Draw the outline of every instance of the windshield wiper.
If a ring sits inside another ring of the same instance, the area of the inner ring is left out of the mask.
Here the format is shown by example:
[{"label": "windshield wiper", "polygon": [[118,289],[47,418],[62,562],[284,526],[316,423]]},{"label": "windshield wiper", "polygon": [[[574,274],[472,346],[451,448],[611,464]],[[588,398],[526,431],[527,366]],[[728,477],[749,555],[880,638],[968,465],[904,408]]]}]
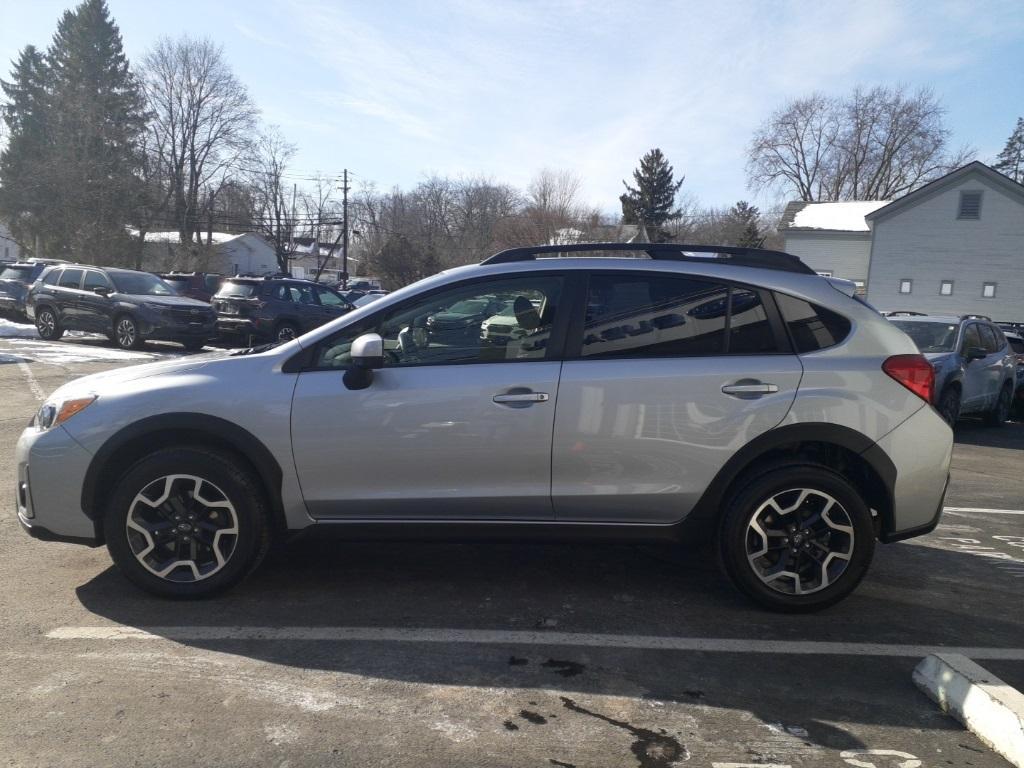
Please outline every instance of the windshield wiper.
[{"label": "windshield wiper", "polygon": [[238,356],[261,353],[269,350],[281,345],[285,341],[275,341],[238,350],[231,352],[229,356]]}]

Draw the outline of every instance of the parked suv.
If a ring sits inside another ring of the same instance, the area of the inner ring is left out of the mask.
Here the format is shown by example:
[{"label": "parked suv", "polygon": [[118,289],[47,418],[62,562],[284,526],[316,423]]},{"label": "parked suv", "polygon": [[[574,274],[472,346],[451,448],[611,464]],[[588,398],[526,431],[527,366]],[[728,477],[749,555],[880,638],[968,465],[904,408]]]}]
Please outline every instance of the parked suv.
[{"label": "parked suv", "polygon": [[1016,358],[1001,329],[986,317],[978,315],[952,316],[929,315],[913,312],[895,312],[888,315],[889,321],[908,334],[935,369],[936,407],[951,426],[962,415],[981,415],[990,426],[1001,426],[1009,417],[1013,402],[1016,374]]},{"label": "parked suv", "polygon": [[219,274],[199,272],[171,272],[158,275],[174,289],[177,294],[208,303],[217,292],[224,278]]},{"label": "parked suv", "polygon": [[49,267],[30,289],[26,305],[28,317],[33,320],[41,338],[50,341],[59,340],[66,330],[102,333],[123,349],[137,349],[148,340],[162,340],[180,343],[190,350],[197,350],[216,335],[216,315],[208,304],[177,295],[170,286],[151,273],[130,270],[74,265]]},{"label": "parked suv", "polygon": [[30,322],[25,312],[25,304],[29,289],[42,272],[49,264],[58,263],[67,263],[62,260],[33,259],[25,262],[12,262],[0,264],[0,316],[20,322]]},{"label": "parked suv", "polygon": [[218,316],[217,324],[220,335],[225,340],[249,344],[255,341],[286,341],[337,318],[353,309],[353,305],[332,289],[310,281],[288,278],[233,277],[225,279],[212,301]]},{"label": "parked suv", "polygon": [[[753,249],[665,244],[591,244],[519,248],[418,282],[296,339],[268,347],[130,368],[75,380],[52,393],[21,437],[16,451],[18,514],[22,525],[36,538],[105,545],[129,580],[155,594],[194,598],[234,585],[257,565],[273,540],[298,532],[340,532],[344,537],[488,536],[667,540],[713,533],[725,570],[740,590],[763,605],[784,610],[814,610],[849,595],[868,569],[877,540],[891,542],[927,533],[938,524],[948,477],[953,432],[930,404],[935,373],[907,335],[853,297],[850,285],[818,276],[792,255]],[[481,343],[479,334],[440,340],[426,333],[426,320],[465,301],[515,295],[507,342]]]}]

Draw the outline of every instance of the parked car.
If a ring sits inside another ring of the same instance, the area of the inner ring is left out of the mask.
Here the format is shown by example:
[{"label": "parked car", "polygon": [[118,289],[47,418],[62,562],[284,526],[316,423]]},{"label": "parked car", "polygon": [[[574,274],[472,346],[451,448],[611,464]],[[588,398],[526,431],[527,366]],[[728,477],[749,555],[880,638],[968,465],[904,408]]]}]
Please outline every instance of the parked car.
[{"label": "parked car", "polygon": [[1016,359],[1016,382],[1014,398],[1014,409],[1018,416],[1024,416],[1024,333],[1009,331],[1004,331],[1004,335]]},{"label": "parked car", "polygon": [[962,415],[982,415],[988,425],[999,426],[1009,418],[1014,394],[1016,375],[1016,361],[1002,330],[985,317],[977,315],[949,316],[899,313],[889,315],[889,321],[909,335],[935,369],[936,407],[951,426]]},{"label": "parked car", "polygon": [[0,265],[0,316],[19,322],[31,322],[25,312],[25,304],[30,287],[48,265],[58,263],[67,263],[62,260],[34,258],[23,262],[8,262]]},{"label": "parked car", "polygon": [[252,278],[234,277],[225,279],[212,301],[217,313],[217,326],[223,340],[248,344],[272,340],[286,341],[335,319],[353,309],[353,305],[331,288],[309,281],[290,278]]},{"label": "parked car", "polygon": [[174,289],[177,294],[208,303],[217,292],[224,278],[219,274],[199,272],[171,272],[158,275]]},{"label": "parked car", "polygon": [[361,307],[383,298],[384,294],[378,293],[366,293],[353,301],[354,307]]},{"label": "parked car", "polygon": [[504,303],[492,296],[468,299],[426,316],[425,325],[426,331],[431,340],[441,343],[458,344],[468,342],[478,343],[482,324],[487,318],[501,309]]},{"label": "parked car", "polygon": [[[742,592],[771,609],[819,610],[849,594],[867,572],[876,545],[928,533],[940,520],[952,449],[952,431],[931,405],[934,368],[897,327],[791,255],[754,249],[664,244],[590,244],[516,249],[421,281],[292,341],[192,360],[130,367],[72,381],[49,396],[17,443],[18,520],[36,538],[106,545],[117,567],[136,585],[161,596],[198,597],[231,587],[257,566],[273,540],[302,531],[383,536],[497,536],[666,540],[712,534],[727,573]],[[448,346],[424,338],[424,320],[441,309],[492,296],[543,297],[532,313],[522,307],[527,336],[502,345]],[[626,338],[604,339],[600,331],[610,325],[634,325],[671,304],[686,323]],[[706,319],[686,315],[714,292],[743,298],[744,310]],[[614,249],[653,258],[585,257],[585,252]],[[545,258],[570,251],[579,258]]]},{"label": "parked car", "polygon": [[216,334],[216,315],[208,304],[177,295],[171,287],[151,273],[129,270],[76,265],[48,267],[30,289],[26,304],[27,315],[35,324],[40,337],[49,341],[59,340],[66,330],[103,333],[122,349],[136,349],[149,340],[175,341],[190,350],[198,350]]}]

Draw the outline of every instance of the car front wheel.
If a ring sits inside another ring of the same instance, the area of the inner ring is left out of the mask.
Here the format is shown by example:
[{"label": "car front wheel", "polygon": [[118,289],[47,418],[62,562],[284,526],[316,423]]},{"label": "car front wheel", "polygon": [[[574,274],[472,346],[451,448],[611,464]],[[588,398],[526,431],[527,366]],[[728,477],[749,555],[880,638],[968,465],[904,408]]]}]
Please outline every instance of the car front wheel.
[{"label": "car front wheel", "polygon": [[284,342],[289,341],[297,337],[299,334],[298,328],[291,322],[282,322],[277,327],[275,334],[276,340],[279,342]]},{"label": "car front wheel", "polygon": [[875,536],[870,510],[858,493],[842,476],[827,467],[814,464],[789,465],[781,464],[751,479],[727,502],[719,535],[719,553],[726,572],[740,591],[760,604],[771,609],[794,612],[814,611],[830,606],[850,594],[864,576],[873,556]]},{"label": "car front wheel", "polygon": [[128,350],[140,348],[144,342],[140,335],[137,323],[130,315],[122,315],[115,320],[114,337],[116,345],[122,349]]},{"label": "car front wheel", "polygon": [[942,417],[952,428],[959,418],[960,408],[960,391],[954,387],[950,387],[943,391],[938,402],[937,409]]},{"label": "car front wheel", "polygon": [[44,307],[36,311],[35,322],[38,334],[43,339],[49,341],[55,341],[60,339],[64,331],[56,315],[55,311],[48,307]]},{"label": "car front wheel", "polygon": [[1009,420],[1013,403],[1013,388],[1011,383],[1007,382],[1002,388],[996,401],[993,407],[985,416],[985,423],[989,426],[999,427]]},{"label": "car front wheel", "polygon": [[147,592],[166,597],[195,598],[210,595],[235,585],[257,566],[269,547],[268,509],[257,478],[236,463],[230,455],[198,448],[165,448],[138,461],[117,483],[104,513],[104,531],[111,558],[128,579]]}]

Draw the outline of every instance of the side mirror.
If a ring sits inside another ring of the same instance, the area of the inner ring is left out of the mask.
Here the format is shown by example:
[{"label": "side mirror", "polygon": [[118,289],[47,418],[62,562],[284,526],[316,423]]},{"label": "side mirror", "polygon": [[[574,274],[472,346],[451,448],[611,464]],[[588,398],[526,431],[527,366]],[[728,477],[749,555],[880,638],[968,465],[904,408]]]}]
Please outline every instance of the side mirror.
[{"label": "side mirror", "polygon": [[109,288],[101,286],[93,287],[93,292],[98,295],[104,296],[108,296],[111,292]]},{"label": "side mirror", "polygon": [[351,365],[343,376],[343,382],[348,389],[352,390],[365,389],[373,382],[373,370],[382,368],[384,362],[383,341],[380,335],[375,333],[367,333],[358,337],[353,341],[350,353]]},{"label": "side mirror", "polygon": [[983,347],[968,347],[965,352],[966,361],[969,363],[975,360],[982,359],[986,357],[988,353]]}]

